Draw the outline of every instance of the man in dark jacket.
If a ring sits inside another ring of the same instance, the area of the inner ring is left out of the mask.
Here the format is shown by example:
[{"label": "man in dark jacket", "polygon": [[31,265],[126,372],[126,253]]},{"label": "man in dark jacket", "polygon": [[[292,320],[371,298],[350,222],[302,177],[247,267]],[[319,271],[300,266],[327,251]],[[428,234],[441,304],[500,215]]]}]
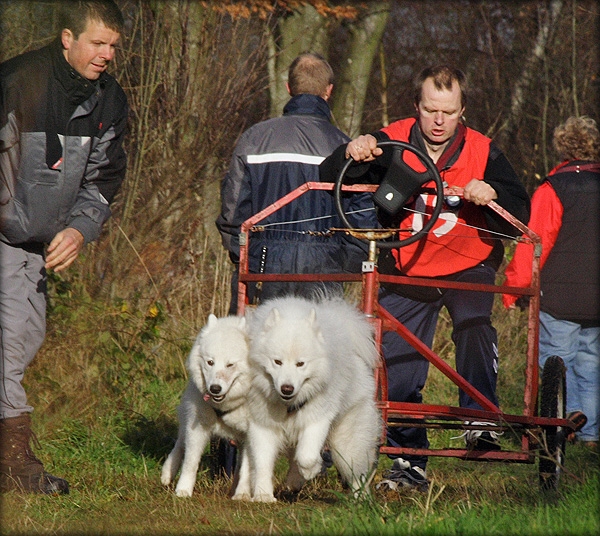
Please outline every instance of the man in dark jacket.
[{"label": "man in dark jacket", "polygon": [[[333,88],[333,71],[323,57],[314,53],[302,53],[290,64],[287,86],[292,99],[285,106],[283,116],[258,123],[243,133],[237,144],[221,188],[222,210],[216,223],[221,235],[223,243],[236,267],[239,260],[239,235],[241,223],[304,183],[319,181],[319,165],[337,146],[348,141],[348,137],[331,124],[328,102]],[[310,191],[259,223],[265,231],[252,233],[249,251],[249,268],[251,273],[335,273],[347,269],[355,271],[365,257],[364,246],[341,234],[325,235],[328,229],[343,226],[336,212],[332,192]],[[276,282],[263,284],[260,299],[289,293],[309,296],[319,288],[334,292],[341,290],[340,284]],[[356,194],[344,201],[354,227],[369,228],[374,226],[374,213],[370,194]],[[237,267],[233,278],[231,314],[237,311]],[[255,286],[249,286],[248,293],[251,302],[256,294]]]},{"label": "man in dark jacket", "polygon": [[0,65],[0,348],[2,363],[0,371],[0,488],[42,493],[68,493],[68,482],[45,472],[42,463],[33,454],[30,447],[30,415],[32,411],[22,384],[24,374],[44,340],[46,319],[46,270],[62,271],[74,262],[85,244],[98,238],[103,224],[110,215],[109,205],[124,179],[126,159],[122,144],[127,118],[127,98],[114,78],[106,73],[107,66],[113,58],[123,25],[122,14],[112,0],[91,0],[65,3],[61,11],[60,35],[53,43],[41,49],[20,55]]}]

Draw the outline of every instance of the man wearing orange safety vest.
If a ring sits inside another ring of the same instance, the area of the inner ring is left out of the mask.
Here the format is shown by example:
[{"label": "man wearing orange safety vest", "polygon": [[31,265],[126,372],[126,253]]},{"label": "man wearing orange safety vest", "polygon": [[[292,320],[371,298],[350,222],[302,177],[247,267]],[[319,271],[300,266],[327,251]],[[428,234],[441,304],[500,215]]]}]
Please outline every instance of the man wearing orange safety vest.
[{"label": "man wearing orange safety vest", "polygon": [[[430,157],[446,185],[464,188],[463,199],[451,205],[446,202],[438,220],[431,230],[419,240],[394,250],[382,250],[378,265],[382,273],[446,279],[494,285],[496,272],[502,262],[504,250],[501,237],[516,236],[520,233],[486,205],[493,200],[524,223],[528,222],[530,205],[528,195],[506,157],[489,138],[463,124],[466,99],[466,79],[462,71],[444,65],[424,69],[417,77],[414,84],[416,117],[397,121],[375,133],[361,136],[338,148],[322,165],[322,174],[333,173],[345,158],[351,157],[356,163],[348,169],[347,177],[357,182],[381,182],[382,165],[390,151],[377,146],[379,141],[394,140],[410,143]],[[497,406],[496,386],[498,367],[497,334],[491,323],[493,293],[401,285],[382,285],[378,303],[431,348],[440,309],[446,306],[453,323],[452,339],[456,347],[456,367],[461,376]],[[388,373],[389,401],[421,403],[429,362],[394,332],[385,332],[382,345]],[[394,226],[415,232],[423,227],[436,203],[436,195],[424,191],[412,197],[396,217],[380,209],[378,218],[384,227]],[[407,487],[427,491],[426,456],[395,457],[383,482],[392,488]],[[388,427],[388,445],[426,449],[429,445],[426,429]],[[468,448],[496,451],[498,434],[492,431],[470,430],[465,433]],[[463,391],[459,392],[460,407],[483,409]]]}]

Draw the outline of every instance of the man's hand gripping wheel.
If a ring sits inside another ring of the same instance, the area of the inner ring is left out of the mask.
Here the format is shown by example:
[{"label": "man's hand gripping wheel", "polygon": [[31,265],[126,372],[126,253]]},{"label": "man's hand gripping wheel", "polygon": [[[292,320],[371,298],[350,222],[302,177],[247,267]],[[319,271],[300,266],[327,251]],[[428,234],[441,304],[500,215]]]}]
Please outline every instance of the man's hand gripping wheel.
[{"label": "man's hand gripping wheel", "polygon": [[[398,213],[404,206],[419,190],[426,183],[434,181],[436,189],[436,202],[433,212],[423,227],[407,238],[393,241],[382,241],[378,239],[390,237],[399,231],[386,229],[365,231],[354,228],[348,220],[342,206],[341,197],[342,186],[346,174],[353,161],[352,157],[347,159],[338,176],[335,183],[334,194],[337,212],[350,234],[365,241],[376,241],[377,247],[382,248],[393,249],[405,246],[417,241],[432,229],[440,214],[443,207],[444,195],[444,188],[442,179],[435,165],[428,155],[417,148],[405,142],[389,140],[378,143],[378,147],[390,146],[393,150],[391,162],[379,187],[373,196],[374,203],[391,215]],[[406,161],[405,151],[409,151],[408,159],[421,167],[425,167],[424,171],[418,171]]]}]

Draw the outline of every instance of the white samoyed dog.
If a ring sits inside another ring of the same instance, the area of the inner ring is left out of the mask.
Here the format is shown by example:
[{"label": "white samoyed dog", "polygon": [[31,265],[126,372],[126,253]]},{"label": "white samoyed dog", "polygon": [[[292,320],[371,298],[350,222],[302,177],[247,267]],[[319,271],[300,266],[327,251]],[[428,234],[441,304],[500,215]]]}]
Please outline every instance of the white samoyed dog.
[{"label": "white samoyed dog", "polygon": [[178,408],[179,429],[176,443],[163,465],[161,476],[162,485],[168,486],[174,479],[181,466],[181,473],[175,491],[178,497],[191,497],[201,457],[212,435],[235,440],[239,448],[238,462],[236,470],[234,499],[250,499],[250,472],[246,450],[244,446],[248,423],[247,397],[250,381],[248,355],[249,351],[245,317],[231,316],[219,318],[211,314],[207,323],[198,335],[187,359],[186,366],[189,373],[189,381]]},{"label": "white samoyed dog", "polygon": [[343,300],[326,298],[316,301],[295,297],[283,297],[267,301],[258,307],[249,318],[250,358],[252,377],[249,395],[250,418],[247,439],[252,477],[252,501],[274,502],[273,470],[279,453],[284,450],[290,459],[290,468],[285,485],[295,492],[322,470],[321,452],[327,443],[333,462],[341,476],[357,496],[366,491],[376,467],[382,430],[381,414],[376,406],[374,372],[379,358],[373,336],[373,328],[363,313]]}]

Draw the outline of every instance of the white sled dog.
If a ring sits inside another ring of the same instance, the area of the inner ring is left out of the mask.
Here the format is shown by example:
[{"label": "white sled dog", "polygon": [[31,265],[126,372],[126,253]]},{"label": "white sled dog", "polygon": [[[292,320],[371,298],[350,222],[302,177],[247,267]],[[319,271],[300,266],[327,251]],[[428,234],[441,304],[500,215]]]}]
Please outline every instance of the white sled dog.
[{"label": "white sled dog", "polygon": [[343,479],[357,496],[368,488],[378,457],[378,446],[381,434],[381,416],[375,404],[374,370],[377,364],[378,354],[374,343],[372,326],[360,311],[341,299],[325,299],[314,301],[296,297],[283,297],[264,302],[254,312],[249,321],[251,377],[249,424],[247,440],[252,476],[252,501],[274,502],[273,470],[278,454],[284,450],[290,459],[290,467],[285,486],[297,492],[306,481],[316,476],[322,468],[321,452],[325,445],[329,446],[333,462]]},{"label": "white sled dog", "polygon": [[161,479],[162,485],[169,486],[181,466],[181,473],[175,491],[178,497],[191,497],[201,457],[212,435],[235,440],[240,448],[236,473],[237,484],[233,499],[250,499],[250,475],[247,454],[244,444],[248,425],[247,398],[249,383],[248,343],[245,318],[233,316],[219,318],[211,314],[207,323],[198,335],[187,359],[186,367],[189,373],[189,382],[183,395],[178,410],[179,428],[177,442],[163,465]]}]

